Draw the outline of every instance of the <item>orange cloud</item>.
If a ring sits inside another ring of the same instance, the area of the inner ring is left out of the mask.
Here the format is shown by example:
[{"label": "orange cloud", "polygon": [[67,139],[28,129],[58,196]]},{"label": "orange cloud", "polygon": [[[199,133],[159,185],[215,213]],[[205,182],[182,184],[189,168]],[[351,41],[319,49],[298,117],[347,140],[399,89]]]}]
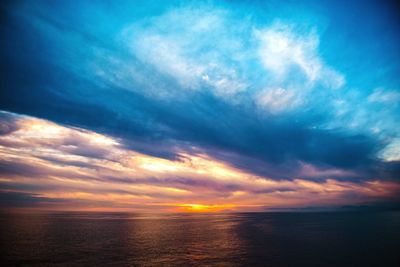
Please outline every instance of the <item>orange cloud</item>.
[{"label": "orange cloud", "polygon": [[[315,181],[307,180],[300,177],[290,180],[277,180],[253,174],[237,168],[203,153],[190,153],[182,150],[179,154],[179,160],[164,159],[142,154],[124,147],[117,139],[101,134],[77,128],[66,127],[35,118],[15,115],[15,121],[18,125],[16,130],[0,137],[0,164],[4,167],[0,179],[0,192],[15,192],[46,200],[46,203],[37,202],[31,204],[53,209],[124,210],[176,211],[183,212],[257,211],[271,208],[358,204],[370,201],[390,199],[396,196],[400,191],[399,183],[379,180],[359,182],[341,181],[330,179]],[[305,170],[315,175],[319,173],[314,167],[307,165]],[[329,175],[329,171],[324,171],[323,175]]]}]

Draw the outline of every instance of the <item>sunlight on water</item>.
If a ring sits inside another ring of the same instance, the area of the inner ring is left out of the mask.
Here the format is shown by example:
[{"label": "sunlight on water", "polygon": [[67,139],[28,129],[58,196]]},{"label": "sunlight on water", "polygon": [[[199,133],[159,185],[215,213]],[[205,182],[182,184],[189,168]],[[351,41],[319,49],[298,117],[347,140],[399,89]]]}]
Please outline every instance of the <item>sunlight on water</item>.
[{"label": "sunlight on water", "polygon": [[397,266],[399,258],[396,252],[400,244],[400,212],[328,213],[276,213],[206,214],[196,213],[176,214],[88,213],[1,214],[0,218],[2,253],[5,257],[6,266],[24,265],[31,266],[189,266],[197,265],[218,266],[340,266]]}]

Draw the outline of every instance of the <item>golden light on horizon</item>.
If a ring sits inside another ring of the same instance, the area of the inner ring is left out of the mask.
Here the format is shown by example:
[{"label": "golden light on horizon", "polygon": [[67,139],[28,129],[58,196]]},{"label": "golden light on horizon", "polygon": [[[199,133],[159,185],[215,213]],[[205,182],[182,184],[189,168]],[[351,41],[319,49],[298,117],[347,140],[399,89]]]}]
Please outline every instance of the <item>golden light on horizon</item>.
[{"label": "golden light on horizon", "polygon": [[237,206],[233,204],[230,204],[208,205],[204,204],[180,204],[182,205],[178,205],[178,211],[187,212],[215,212],[228,211],[235,208]]}]

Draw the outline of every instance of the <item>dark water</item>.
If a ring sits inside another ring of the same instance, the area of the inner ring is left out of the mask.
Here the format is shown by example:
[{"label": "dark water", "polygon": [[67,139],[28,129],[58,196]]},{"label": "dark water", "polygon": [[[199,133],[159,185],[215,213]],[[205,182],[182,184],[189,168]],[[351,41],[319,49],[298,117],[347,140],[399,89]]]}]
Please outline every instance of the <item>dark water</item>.
[{"label": "dark water", "polygon": [[196,265],[205,266],[400,266],[400,211],[391,212],[301,213],[204,214],[167,214],[155,215],[112,213],[63,213],[41,214],[0,214],[1,266],[192,266]]}]

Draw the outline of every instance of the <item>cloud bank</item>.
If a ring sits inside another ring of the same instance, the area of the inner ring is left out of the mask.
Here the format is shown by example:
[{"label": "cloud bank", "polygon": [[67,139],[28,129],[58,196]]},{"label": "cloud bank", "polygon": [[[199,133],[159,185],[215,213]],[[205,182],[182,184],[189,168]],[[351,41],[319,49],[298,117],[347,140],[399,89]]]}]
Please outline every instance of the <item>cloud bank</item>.
[{"label": "cloud bank", "polygon": [[[55,209],[88,209],[133,210],[181,211],[195,209],[199,206],[212,210],[258,211],[273,208],[306,207],[312,205],[318,200],[318,206],[360,204],[370,201],[388,201],[400,192],[400,185],[395,182],[372,180],[357,183],[329,178],[322,181],[312,181],[300,177],[289,180],[278,180],[244,171],[210,156],[201,151],[178,152],[179,159],[173,160],[150,156],[124,148],[119,141],[108,136],[81,129],[62,126],[43,120],[2,112],[2,134],[0,138],[0,153],[1,195],[13,206],[35,205]],[[352,175],[338,170],[319,170],[309,165],[304,165],[301,172],[307,177],[335,176]]]}]

